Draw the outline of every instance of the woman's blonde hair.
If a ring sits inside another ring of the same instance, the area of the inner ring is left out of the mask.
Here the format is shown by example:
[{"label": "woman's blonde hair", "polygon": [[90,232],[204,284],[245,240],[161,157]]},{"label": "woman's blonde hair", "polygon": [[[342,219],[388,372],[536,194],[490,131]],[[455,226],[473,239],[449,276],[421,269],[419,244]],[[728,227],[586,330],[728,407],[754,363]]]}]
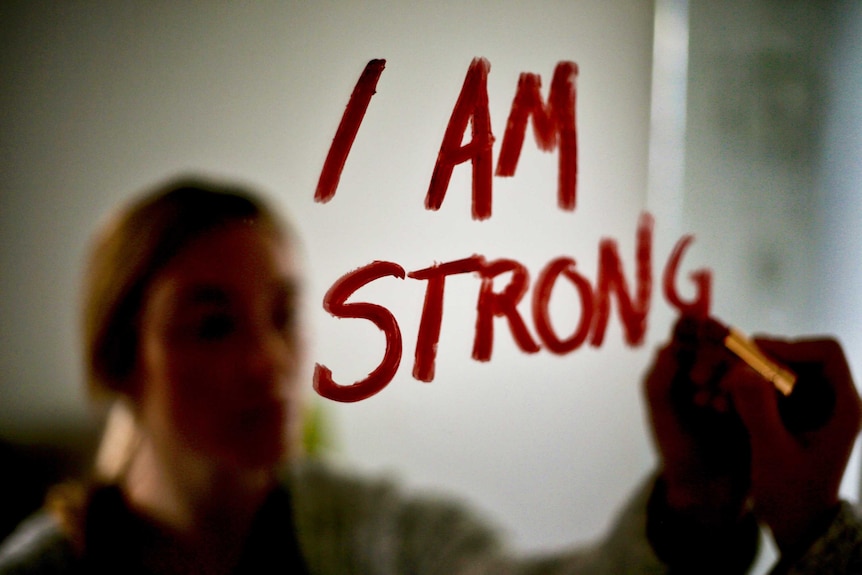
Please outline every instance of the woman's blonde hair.
[{"label": "woman's blonde hair", "polygon": [[218,183],[199,178],[181,178],[163,185],[135,200],[115,213],[95,236],[86,270],[82,295],[84,360],[88,388],[95,397],[126,395],[128,380],[135,366],[138,342],[137,323],[147,288],[156,273],[181,250],[193,240],[210,231],[233,223],[244,222],[261,224],[283,236],[286,226],[263,201],[252,192],[238,185]]}]

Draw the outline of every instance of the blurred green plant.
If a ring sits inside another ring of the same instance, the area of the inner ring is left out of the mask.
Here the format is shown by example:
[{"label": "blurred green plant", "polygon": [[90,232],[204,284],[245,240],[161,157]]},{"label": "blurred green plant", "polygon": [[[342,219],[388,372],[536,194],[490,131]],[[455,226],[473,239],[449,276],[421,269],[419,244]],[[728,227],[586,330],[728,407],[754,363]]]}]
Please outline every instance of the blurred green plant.
[{"label": "blurred green plant", "polygon": [[332,421],[322,402],[316,398],[312,398],[304,405],[303,422],[301,439],[302,447],[306,456],[312,458],[321,456],[331,452],[335,447],[334,433],[332,427]]}]

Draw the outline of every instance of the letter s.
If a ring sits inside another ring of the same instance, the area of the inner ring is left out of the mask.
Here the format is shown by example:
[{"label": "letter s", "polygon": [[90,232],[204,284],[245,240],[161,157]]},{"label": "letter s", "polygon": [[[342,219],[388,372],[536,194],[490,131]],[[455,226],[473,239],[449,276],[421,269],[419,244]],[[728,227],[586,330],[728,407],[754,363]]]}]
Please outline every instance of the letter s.
[{"label": "letter s", "polygon": [[323,307],[332,315],[339,318],[367,319],[376,325],[386,335],[386,350],[381,363],[366,378],[351,385],[340,385],[333,380],[331,370],[320,364],[315,365],[313,384],[315,391],[322,396],[339,402],[356,402],[367,398],[381,391],[393,378],[399,366],[402,352],[402,337],[397,321],[390,311],[382,306],[365,302],[345,303],[348,298],[361,287],[383,277],[392,276],[405,279],[405,270],[394,262],[376,261],[347,273],[334,283],[324,296]]}]

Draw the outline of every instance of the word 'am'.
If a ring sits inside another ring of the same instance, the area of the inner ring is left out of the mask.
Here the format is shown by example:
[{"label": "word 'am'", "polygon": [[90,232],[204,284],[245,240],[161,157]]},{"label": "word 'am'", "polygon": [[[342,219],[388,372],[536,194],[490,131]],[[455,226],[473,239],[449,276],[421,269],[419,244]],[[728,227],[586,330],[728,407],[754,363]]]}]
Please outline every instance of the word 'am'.
[{"label": "word 'am'", "polygon": [[[521,73],[502,141],[495,174],[504,177],[514,176],[525,137],[528,120],[532,118],[533,132],[540,150],[551,152],[559,147],[558,205],[562,210],[575,210],[578,166],[575,110],[577,65],[573,62],[564,61],[557,64],[546,103],[541,99],[541,76],[530,73]],[[490,218],[492,210],[492,147],[495,141],[491,128],[487,82],[490,65],[485,58],[475,58],[470,66],[444,134],[425,200],[426,209],[437,210],[441,207],[455,166],[470,161],[472,165],[472,218],[478,220]],[[324,164],[315,194],[315,201],[323,203],[332,200],[349,153],[385,65],[385,60],[372,60],[366,65],[351,95]],[[469,123],[471,130],[471,141],[461,145]]]}]

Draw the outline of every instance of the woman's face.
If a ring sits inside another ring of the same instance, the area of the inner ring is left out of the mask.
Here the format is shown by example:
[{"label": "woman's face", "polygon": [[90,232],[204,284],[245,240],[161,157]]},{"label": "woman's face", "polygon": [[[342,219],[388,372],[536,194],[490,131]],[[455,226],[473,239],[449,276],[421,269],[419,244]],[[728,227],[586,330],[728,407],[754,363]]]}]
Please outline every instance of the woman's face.
[{"label": "woman's face", "polygon": [[299,359],[297,272],[292,252],[278,236],[260,225],[235,224],[199,237],[184,248],[155,276],[145,295],[141,312],[138,362],[136,366],[133,393],[142,424],[159,448],[171,450],[172,455],[196,457],[217,465],[246,469],[276,466],[287,454],[298,422],[299,395],[296,383]]}]

